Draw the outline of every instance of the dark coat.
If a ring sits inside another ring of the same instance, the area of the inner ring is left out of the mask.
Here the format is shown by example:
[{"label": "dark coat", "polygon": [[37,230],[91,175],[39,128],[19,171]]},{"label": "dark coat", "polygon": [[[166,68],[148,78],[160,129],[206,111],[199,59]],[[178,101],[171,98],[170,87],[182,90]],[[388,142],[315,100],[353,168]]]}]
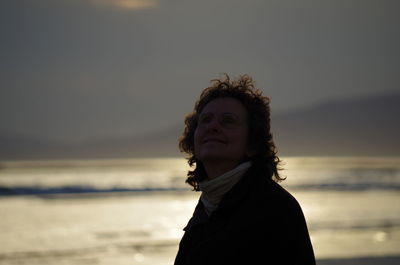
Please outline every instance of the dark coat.
[{"label": "dark coat", "polygon": [[209,217],[205,212],[203,204],[199,201],[192,218],[184,229],[185,233],[180,243],[175,265],[250,264],[309,265],[315,265],[315,260],[304,216],[296,199],[278,184],[264,176],[263,178],[252,167],[243,177],[223,198],[217,209]]}]

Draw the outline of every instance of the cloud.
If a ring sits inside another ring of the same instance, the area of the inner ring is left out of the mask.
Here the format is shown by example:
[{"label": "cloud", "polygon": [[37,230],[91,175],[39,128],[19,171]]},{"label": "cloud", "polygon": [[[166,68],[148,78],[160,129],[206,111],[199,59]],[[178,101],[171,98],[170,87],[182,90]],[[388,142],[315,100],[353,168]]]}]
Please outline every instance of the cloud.
[{"label": "cloud", "polygon": [[97,5],[109,6],[121,9],[130,10],[138,10],[145,9],[154,8],[158,6],[158,2],[155,0],[91,0],[91,2]]}]

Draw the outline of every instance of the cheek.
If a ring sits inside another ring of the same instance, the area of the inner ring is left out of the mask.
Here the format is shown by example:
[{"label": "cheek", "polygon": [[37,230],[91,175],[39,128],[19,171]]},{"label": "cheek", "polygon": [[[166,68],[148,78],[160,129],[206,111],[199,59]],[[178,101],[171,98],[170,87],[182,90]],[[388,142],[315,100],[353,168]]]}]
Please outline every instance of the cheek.
[{"label": "cheek", "polygon": [[235,143],[236,143],[237,148],[242,150],[247,148],[247,144],[248,140],[247,131],[242,131],[240,132],[239,132],[235,135],[231,138],[233,138]]},{"label": "cheek", "polygon": [[197,147],[200,140],[201,132],[201,131],[197,129],[196,129],[194,133],[194,139],[193,137],[194,141],[194,147],[196,151],[196,145]]}]

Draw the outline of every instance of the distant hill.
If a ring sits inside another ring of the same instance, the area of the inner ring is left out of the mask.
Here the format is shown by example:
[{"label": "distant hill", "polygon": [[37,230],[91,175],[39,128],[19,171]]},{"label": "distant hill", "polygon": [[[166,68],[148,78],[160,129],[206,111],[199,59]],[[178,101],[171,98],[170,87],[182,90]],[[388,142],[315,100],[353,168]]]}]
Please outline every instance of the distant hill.
[{"label": "distant hill", "polygon": [[[310,156],[356,156],[360,155],[371,156],[400,156],[400,91],[389,94],[372,95],[356,99],[340,100],[332,101],[302,109],[279,114],[272,117],[272,126],[274,138],[280,155],[291,156],[305,155]],[[181,134],[183,124],[142,136],[92,140],[73,144],[51,143],[45,140],[35,139],[24,136],[14,136],[0,135],[0,159],[39,159],[52,158],[56,159],[67,158],[104,158],[127,157],[154,157],[181,156],[177,148],[178,139]]]},{"label": "distant hill", "polygon": [[0,134],[0,159],[26,159],[33,158],[50,157],[56,154],[54,149],[53,145],[48,142],[47,141],[23,135]]},{"label": "distant hill", "polygon": [[181,128],[176,126],[170,128],[152,133],[133,137],[122,137],[99,139],[92,139],[68,144],[64,143],[50,142],[33,138],[18,136],[0,135],[0,160],[38,159],[64,159],[117,158],[140,157],[162,157],[181,156],[177,146]]},{"label": "distant hill", "polygon": [[328,102],[296,111],[281,114],[273,117],[272,124],[275,140],[280,152],[285,155],[366,155],[370,156],[385,155],[400,155],[400,92],[394,92],[390,94],[378,95],[373,95],[356,99]]}]

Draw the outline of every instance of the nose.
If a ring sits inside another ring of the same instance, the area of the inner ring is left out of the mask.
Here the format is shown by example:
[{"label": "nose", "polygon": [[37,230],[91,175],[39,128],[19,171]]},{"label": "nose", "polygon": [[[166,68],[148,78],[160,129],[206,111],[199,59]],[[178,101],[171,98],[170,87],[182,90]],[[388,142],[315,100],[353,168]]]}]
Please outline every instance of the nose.
[{"label": "nose", "polygon": [[211,120],[207,126],[206,131],[210,131],[217,132],[221,130],[220,124],[218,120],[218,119],[215,118]]}]

